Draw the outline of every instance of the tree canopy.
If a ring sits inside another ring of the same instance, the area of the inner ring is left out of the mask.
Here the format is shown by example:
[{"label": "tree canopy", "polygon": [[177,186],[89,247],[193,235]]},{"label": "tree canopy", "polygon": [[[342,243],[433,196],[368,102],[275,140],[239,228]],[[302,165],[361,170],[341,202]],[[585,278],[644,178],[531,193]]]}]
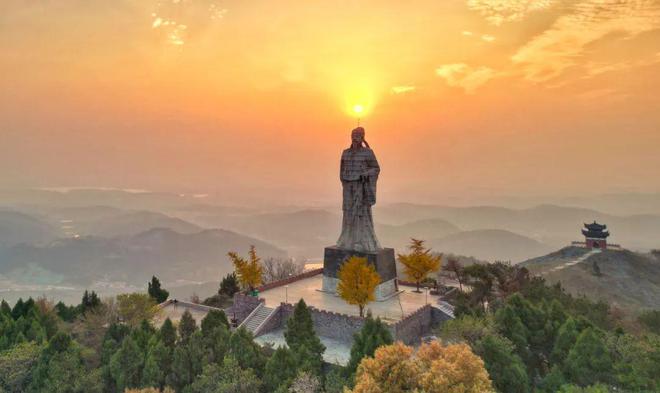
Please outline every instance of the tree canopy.
[{"label": "tree canopy", "polygon": [[235,268],[235,271],[238,279],[243,288],[252,291],[262,283],[263,267],[261,263],[261,259],[257,256],[256,250],[254,246],[250,246],[250,249],[248,253],[248,260],[240,256],[235,252],[229,252],[228,255]]},{"label": "tree canopy", "polygon": [[430,273],[438,271],[441,266],[441,257],[437,255],[433,255],[430,249],[427,249],[424,245],[424,240],[412,238],[409,246],[408,247],[410,251],[408,254],[398,254],[398,260],[404,267],[404,274],[412,281],[416,283],[417,287],[417,292],[419,292],[420,282],[427,278]]},{"label": "tree canopy", "polygon": [[375,299],[375,290],[381,279],[376,271],[374,266],[367,263],[367,258],[353,256],[341,265],[338,274],[337,294],[349,304],[358,305],[360,317],[364,315],[364,309],[367,304]]}]

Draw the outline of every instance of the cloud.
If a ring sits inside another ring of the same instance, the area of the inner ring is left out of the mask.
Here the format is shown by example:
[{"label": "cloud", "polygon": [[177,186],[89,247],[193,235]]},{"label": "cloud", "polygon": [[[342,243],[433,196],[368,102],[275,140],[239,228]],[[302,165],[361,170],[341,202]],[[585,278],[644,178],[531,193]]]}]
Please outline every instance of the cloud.
[{"label": "cloud", "polygon": [[463,88],[466,93],[471,94],[478,88],[494,78],[498,74],[492,69],[484,66],[478,67],[472,67],[464,63],[455,63],[453,64],[446,64],[441,66],[436,69],[436,74],[446,80],[447,84],[450,86]]},{"label": "cloud", "polygon": [[499,26],[506,22],[513,22],[522,20],[531,12],[543,10],[551,7],[558,0],[467,0],[467,5],[471,10],[478,11],[490,23],[494,25]]},{"label": "cloud", "polygon": [[493,42],[495,39],[495,37],[491,35],[485,34],[481,36],[481,38],[482,40],[488,42]]},{"label": "cloud", "polygon": [[158,30],[162,35],[167,43],[177,46],[184,45],[193,32],[202,30],[210,25],[210,23],[218,21],[224,18],[228,10],[219,5],[216,0],[200,0],[195,2],[178,0],[158,0],[155,4],[151,15],[153,19],[152,24],[152,28]]},{"label": "cloud", "polygon": [[396,86],[391,89],[392,93],[395,94],[402,94],[411,92],[415,90],[416,88],[415,86],[405,85],[401,86]]},{"label": "cloud", "polygon": [[590,0],[574,3],[569,13],[558,18],[550,28],[532,39],[517,51],[511,58],[514,64],[521,66],[526,79],[537,82],[545,81],[557,77],[566,69],[577,64],[587,45],[604,38],[613,33],[625,33],[630,37],[644,32],[660,28],[660,3],[656,0]]}]

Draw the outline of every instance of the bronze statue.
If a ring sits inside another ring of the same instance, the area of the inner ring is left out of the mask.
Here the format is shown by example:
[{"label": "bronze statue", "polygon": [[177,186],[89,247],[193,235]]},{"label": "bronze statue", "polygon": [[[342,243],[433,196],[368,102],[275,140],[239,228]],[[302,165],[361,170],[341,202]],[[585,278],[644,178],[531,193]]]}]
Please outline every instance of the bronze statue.
[{"label": "bronze statue", "polygon": [[337,243],[338,248],[366,252],[371,252],[382,249],[375,234],[371,208],[376,202],[376,185],[380,169],[374,153],[370,148],[365,139],[365,129],[357,126],[351,133],[352,145],[342,153],[340,168],[340,178],[343,188],[343,213],[342,232]]}]

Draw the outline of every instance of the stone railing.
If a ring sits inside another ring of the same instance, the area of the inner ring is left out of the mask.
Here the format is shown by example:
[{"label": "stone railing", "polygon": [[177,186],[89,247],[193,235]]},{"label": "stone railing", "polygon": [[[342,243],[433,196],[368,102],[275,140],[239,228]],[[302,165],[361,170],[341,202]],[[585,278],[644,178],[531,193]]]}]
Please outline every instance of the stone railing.
[{"label": "stone railing", "polygon": [[158,310],[165,308],[169,305],[180,306],[201,311],[204,312],[208,312],[212,310],[218,310],[226,312],[225,309],[218,308],[204,305],[180,300],[176,299],[169,299],[164,302],[159,304],[156,306]]},{"label": "stone railing", "polygon": [[304,272],[300,274],[283,279],[264,284],[257,288],[259,292],[278,287],[290,284],[297,281],[317,275],[323,273],[323,268],[319,268]]}]

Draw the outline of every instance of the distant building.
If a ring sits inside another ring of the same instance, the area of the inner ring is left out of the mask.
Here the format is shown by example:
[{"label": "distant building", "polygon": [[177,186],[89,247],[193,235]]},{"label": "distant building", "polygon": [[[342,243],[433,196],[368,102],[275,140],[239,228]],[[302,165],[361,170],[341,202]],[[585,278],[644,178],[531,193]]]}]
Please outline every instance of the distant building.
[{"label": "distant building", "polygon": [[582,229],[582,233],[585,237],[585,241],[587,249],[607,249],[607,238],[610,234],[608,230],[606,225],[599,224],[595,221],[590,224],[584,224],[585,229]]}]

